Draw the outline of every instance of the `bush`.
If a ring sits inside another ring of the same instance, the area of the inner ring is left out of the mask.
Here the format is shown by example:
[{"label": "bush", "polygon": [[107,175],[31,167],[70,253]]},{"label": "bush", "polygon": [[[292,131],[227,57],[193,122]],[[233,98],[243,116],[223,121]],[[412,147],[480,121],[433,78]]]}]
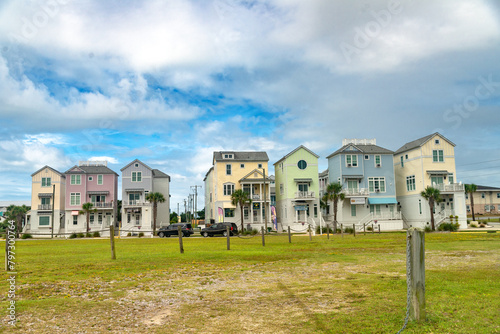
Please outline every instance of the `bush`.
[{"label": "bush", "polygon": [[438,231],[450,231],[454,232],[458,230],[459,226],[459,224],[457,223],[443,223],[438,227]]},{"label": "bush", "polygon": [[344,229],[344,233],[352,234],[354,233],[354,229],[351,227],[345,227]]},{"label": "bush", "polygon": [[93,237],[100,237],[100,233],[96,231],[96,232],[93,233]]},{"label": "bush", "polygon": [[368,231],[372,231],[373,229],[373,227],[371,226],[367,226],[366,229]]},{"label": "bush", "polygon": [[[333,228],[329,226],[328,227],[328,228],[324,226],[322,228],[323,233],[327,233],[327,231],[331,234],[333,234]],[[316,228],[316,234],[320,234],[320,228],[318,225]]]},{"label": "bush", "polygon": [[127,235],[128,237],[132,236],[131,232],[128,232]]},{"label": "bush", "polygon": [[261,232],[257,229],[252,229],[250,230],[245,230],[240,234],[245,235],[255,235]]},{"label": "bush", "polygon": [[476,228],[479,226],[475,223],[471,222],[470,225],[470,227],[475,228]]},{"label": "bush", "polygon": [[482,223],[481,223],[479,227],[482,228],[486,227],[486,224]]},{"label": "bush", "polygon": [[92,234],[88,232],[85,234],[86,239],[87,238],[91,238],[92,236]]},{"label": "bush", "polygon": [[85,237],[84,233],[78,233],[77,236],[79,238],[84,238]]},{"label": "bush", "polygon": [[72,233],[69,238],[72,239],[77,238],[77,234],[76,233]]},{"label": "bush", "polygon": [[27,233],[26,233],[22,235],[21,239],[28,239],[33,238],[31,234]]},{"label": "bush", "polygon": [[426,226],[424,230],[425,230],[426,233],[432,232],[432,231],[431,227],[427,226]]},{"label": "bush", "polygon": [[138,235],[139,238],[144,236],[144,233],[142,232],[141,231]]}]

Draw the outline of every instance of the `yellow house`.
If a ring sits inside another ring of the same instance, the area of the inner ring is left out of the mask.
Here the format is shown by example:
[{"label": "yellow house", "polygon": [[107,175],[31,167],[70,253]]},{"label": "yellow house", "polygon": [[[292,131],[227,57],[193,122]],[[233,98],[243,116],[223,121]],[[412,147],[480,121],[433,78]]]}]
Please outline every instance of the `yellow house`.
[{"label": "yellow house", "polygon": [[52,232],[52,226],[54,235],[64,231],[65,193],[65,176],[56,170],[48,166],[45,166],[32,174],[31,210],[29,214],[29,219],[24,230],[28,233],[45,234],[48,238]]},{"label": "yellow house", "polygon": [[[268,163],[269,159],[266,152],[247,152],[224,151],[213,153],[213,165],[209,170],[204,178],[205,188],[205,215],[207,223],[222,222],[229,222],[236,223],[239,228],[243,227],[247,229],[259,229],[266,224],[266,215],[269,228],[271,226],[270,197],[270,184],[271,180],[268,174]],[[251,205],[248,205],[243,208],[243,222],[241,222],[241,208],[236,208],[231,202],[231,194],[237,189],[241,189],[249,194],[252,201]]]},{"label": "yellow house", "polygon": [[[486,186],[477,185],[477,190],[473,194],[474,207],[474,211],[475,215],[492,214],[498,215],[500,212],[500,188],[496,187]],[[470,194],[466,194],[466,198],[467,214],[472,215]]]},{"label": "yellow house", "polygon": [[440,134],[435,133],[405,144],[394,153],[394,168],[396,179],[396,196],[407,227],[425,227],[430,220],[430,211],[428,202],[419,195],[426,187],[431,186],[440,190],[443,201],[435,207],[435,221],[437,225],[449,219],[450,215],[457,216],[461,228],[467,228],[464,186],[461,182],[457,183],[454,148],[455,144]]}]

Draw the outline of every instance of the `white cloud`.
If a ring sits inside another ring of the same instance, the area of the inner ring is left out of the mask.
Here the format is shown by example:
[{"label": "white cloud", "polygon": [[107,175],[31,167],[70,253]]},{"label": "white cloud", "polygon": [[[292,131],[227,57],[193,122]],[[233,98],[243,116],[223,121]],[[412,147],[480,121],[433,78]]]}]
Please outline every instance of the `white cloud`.
[{"label": "white cloud", "polygon": [[108,163],[115,164],[119,164],[119,162],[116,158],[107,156],[97,156],[89,158],[89,161],[107,161]]}]

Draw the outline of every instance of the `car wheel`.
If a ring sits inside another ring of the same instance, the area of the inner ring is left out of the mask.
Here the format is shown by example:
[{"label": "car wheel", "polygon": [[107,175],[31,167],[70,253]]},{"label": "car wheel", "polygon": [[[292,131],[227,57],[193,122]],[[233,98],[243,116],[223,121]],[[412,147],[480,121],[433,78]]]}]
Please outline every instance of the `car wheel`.
[{"label": "car wheel", "polygon": [[223,234],[224,237],[227,237],[227,231],[224,231]]},{"label": "car wheel", "polygon": [[162,238],[166,235],[162,232],[161,232],[157,234],[159,235],[158,236],[161,238]]},{"label": "car wheel", "polygon": [[205,236],[205,238],[209,236],[210,235],[206,232],[203,232],[202,234],[204,238]]}]

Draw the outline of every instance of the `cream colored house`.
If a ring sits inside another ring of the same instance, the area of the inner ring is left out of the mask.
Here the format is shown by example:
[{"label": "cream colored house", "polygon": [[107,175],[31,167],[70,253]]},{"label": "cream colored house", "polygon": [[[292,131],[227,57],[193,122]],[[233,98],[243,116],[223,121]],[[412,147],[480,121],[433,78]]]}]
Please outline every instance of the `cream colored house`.
[{"label": "cream colored house", "polygon": [[50,237],[53,228],[54,235],[64,232],[65,198],[65,176],[56,170],[48,166],[45,166],[32,174],[31,210],[28,214],[28,221],[24,228],[24,232],[36,234],[40,234],[40,237]]},{"label": "cream colored house", "polygon": [[249,194],[249,196],[252,200],[252,204],[243,208],[244,217],[243,225],[245,229],[259,229],[266,224],[266,214],[268,227],[271,227],[271,218],[270,205],[271,199],[270,184],[273,180],[268,176],[268,163],[269,159],[266,152],[244,152],[224,151],[222,152],[214,152],[213,157],[213,165],[209,170],[204,178],[205,188],[205,215],[207,223],[222,222],[233,222],[237,224],[238,228],[241,228],[241,218],[240,207],[236,208],[231,202],[231,194],[236,190],[241,189]]},{"label": "cream colored house", "polygon": [[[474,211],[475,215],[492,214],[498,215],[500,212],[500,188],[496,187],[485,186],[477,185],[477,190],[473,193],[474,207]],[[471,205],[470,194],[466,194],[466,202],[467,212],[470,216],[472,214]]]},{"label": "cream colored house", "polygon": [[457,216],[461,228],[467,228],[464,186],[461,182],[457,182],[455,163],[454,143],[438,133],[435,133],[405,144],[394,153],[394,169],[396,180],[396,194],[399,207],[403,215],[406,227],[425,227],[430,220],[430,211],[428,202],[419,195],[428,185],[440,190],[443,201],[435,207],[435,221],[437,225],[447,220],[450,215]]}]

